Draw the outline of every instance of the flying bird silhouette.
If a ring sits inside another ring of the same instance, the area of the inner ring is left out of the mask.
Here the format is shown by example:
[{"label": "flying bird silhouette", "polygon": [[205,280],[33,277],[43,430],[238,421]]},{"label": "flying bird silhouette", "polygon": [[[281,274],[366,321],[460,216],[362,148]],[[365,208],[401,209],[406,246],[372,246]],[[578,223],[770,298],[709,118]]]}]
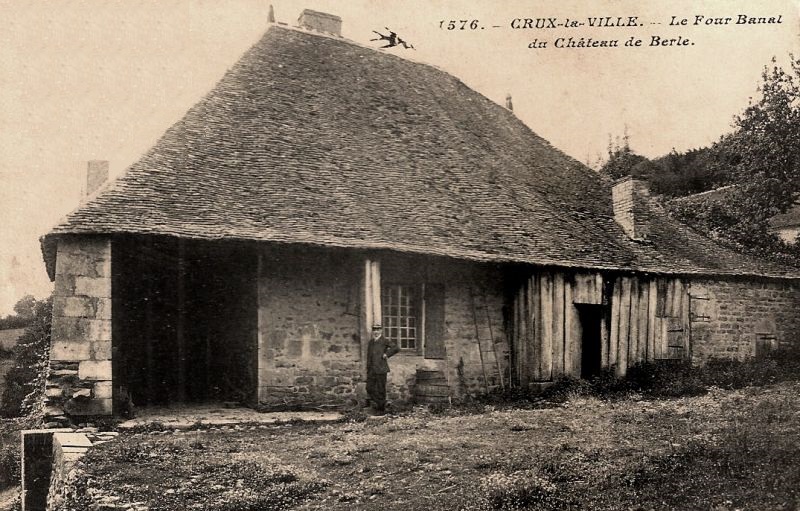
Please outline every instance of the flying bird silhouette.
[{"label": "flying bird silhouette", "polygon": [[379,36],[378,38],[371,39],[371,41],[387,41],[386,45],[379,47],[382,48],[388,48],[398,46],[402,46],[406,49],[415,49],[413,45],[407,42],[402,39],[393,31],[392,31],[387,27],[384,28],[389,31],[389,35],[385,35],[379,32],[373,30],[373,32]]}]

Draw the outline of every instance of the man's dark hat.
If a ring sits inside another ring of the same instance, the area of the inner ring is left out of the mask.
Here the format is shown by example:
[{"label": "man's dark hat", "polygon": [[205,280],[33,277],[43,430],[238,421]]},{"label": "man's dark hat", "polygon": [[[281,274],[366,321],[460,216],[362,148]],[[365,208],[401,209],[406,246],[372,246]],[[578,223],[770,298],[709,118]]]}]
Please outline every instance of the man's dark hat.
[{"label": "man's dark hat", "polygon": [[373,325],[372,330],[382,330],[383,327],[379,325]]}]

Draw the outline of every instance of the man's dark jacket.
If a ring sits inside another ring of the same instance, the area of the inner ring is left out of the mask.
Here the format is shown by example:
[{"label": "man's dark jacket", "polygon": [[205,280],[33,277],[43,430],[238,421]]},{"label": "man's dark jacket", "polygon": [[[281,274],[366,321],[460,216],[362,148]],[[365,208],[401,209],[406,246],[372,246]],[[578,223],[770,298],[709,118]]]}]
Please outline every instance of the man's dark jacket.
[{"label": "man's dark jacket", "polygon": [[383,354],[386,354],[387,358],[392,356],[400,350],[395,343],[387,340],[382,336],[375,340],[371,339],[368,345],[367,362],[367,372],[373,374],[385,374],[390,371],[387,360],[383,358]]}]

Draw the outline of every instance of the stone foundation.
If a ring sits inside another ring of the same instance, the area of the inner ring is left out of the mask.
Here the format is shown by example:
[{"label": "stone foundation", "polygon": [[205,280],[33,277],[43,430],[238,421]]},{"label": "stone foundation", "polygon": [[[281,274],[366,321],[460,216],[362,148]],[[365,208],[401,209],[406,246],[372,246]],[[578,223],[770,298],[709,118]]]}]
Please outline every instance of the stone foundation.
[{"label": "stone foundation", "polygon": [[50,367],[46,392],[47,405],[46,413],[51,419],[64,416],[107,415],[112,414],[111,327],[111,243],[109,239],[84,237],[69,237],[58,241],[51,338]]}]

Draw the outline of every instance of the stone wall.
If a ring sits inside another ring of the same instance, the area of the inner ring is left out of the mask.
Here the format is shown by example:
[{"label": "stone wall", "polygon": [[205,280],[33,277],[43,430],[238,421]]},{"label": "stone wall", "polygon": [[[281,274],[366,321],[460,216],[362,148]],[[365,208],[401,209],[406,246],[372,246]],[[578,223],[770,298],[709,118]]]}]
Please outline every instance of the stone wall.
[{"label": "stone wall", "polygon": [[360,380],[360,355],[358,273],[359,267],[351,257],[330,252],[278,251],[267,249],[260,255],[259,288],[259,329],[258,336],[259,356],[258,373],[260,402],[269,404],[330,401],[345,402],[354,395],[355,385]]},{"label": "stone wall", "polygon": [[693,361],[702,362],[712,357],[741,359],[755,355],[756,339],[760,336],[774,336],[775,344],[797,342],[800,331],[800,287],[787,282],[758,280],[721,280],[699,279],[691,281],[689,292],[691,299],[691,344]]},{"label": "stone wall", "polygon": [[112,413],[111,328],[111,240],[93,237],[70,237],[61,239],[58,243],[51,337],[50,368],[46,392],[47,403],[46,414],[51,418],[60,416],[64,413],[71,415],[107,415]]},{"label": "stone wall", "polygon": [[[361,289],[365,256],[350,252],[316,251],[297,251],[265,249],[260,256],[259,299],[259,401],[266,404],[309,402],[340,403],[364,399],[365,376],[362,361]],[[384,254],[370,257],[382,263],[382,278],[391,279],[393,271],[400,267],[425,268],[426,276],[413,277],[445,284],[445,335],[446,357],[442,359],[425,359],[422,350],[401,352],[391,359],[387,391],[390,399],[406,400],[411,396],[417,368],[441,369],[447,375],[454,398],[466,393],[483,391],[483,379],[471,305],[470,287],[483,293],[490,312],[494,338],[500,341],[502,369],[506,369],[506,348],[503,317],[504,297],[500,272],[490,266],[428,258]],[[489,340],[485,322],[481,321],[482,338]],[[498,371],[489,369],[490,378]]]}]

